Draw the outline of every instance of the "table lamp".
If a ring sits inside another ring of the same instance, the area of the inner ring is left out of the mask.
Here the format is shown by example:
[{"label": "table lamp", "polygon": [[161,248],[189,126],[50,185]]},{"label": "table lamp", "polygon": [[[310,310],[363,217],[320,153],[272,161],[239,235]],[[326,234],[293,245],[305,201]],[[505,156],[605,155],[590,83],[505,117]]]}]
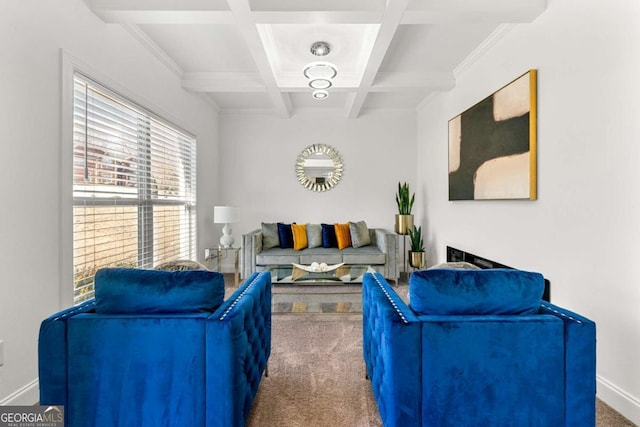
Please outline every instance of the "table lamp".
[{"label": "table lamp", "polygon": [[234,240],[232,233],[231,223],[234,223],[239,221],[238,213],[236,207],[226,206],[214,206],[214,223],[225,224],[222,230],[223,234],[220,240],[220,245],[225,248],[229,248],[233,246]]}]

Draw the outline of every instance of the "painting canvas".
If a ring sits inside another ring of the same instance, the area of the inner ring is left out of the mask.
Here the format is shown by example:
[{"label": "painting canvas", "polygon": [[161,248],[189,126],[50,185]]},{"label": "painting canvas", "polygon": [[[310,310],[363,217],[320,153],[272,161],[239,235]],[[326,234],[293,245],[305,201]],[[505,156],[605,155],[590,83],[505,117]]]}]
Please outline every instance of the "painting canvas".
[{"label": "painting canvas", "polygon": [[535,200],[537,196],[536,181],[536,70],[531,70],[449,121],[449,200],[476,200],[521,199]]}]

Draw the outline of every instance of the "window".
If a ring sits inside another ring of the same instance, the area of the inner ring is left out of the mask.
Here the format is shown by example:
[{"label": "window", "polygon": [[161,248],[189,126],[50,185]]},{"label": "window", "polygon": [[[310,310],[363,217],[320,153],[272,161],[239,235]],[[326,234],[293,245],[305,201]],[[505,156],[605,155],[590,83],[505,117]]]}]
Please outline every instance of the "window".
[{"label": "window", "polygon": [[97,269],[110,266],[150,268],[163,262],[178,258],[194,260],[196,252],[196,154],[195,139],[176,127],[78,73],[74,77],[73,120],[73,234],[74,304],[94,297],[93,277]]}]

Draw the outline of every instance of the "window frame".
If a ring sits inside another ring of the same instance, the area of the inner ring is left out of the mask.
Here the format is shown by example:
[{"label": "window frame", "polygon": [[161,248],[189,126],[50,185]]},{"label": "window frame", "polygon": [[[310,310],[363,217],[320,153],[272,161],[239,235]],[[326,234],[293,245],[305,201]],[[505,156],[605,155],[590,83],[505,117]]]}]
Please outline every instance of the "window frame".
[{"label": "window frame", "polygon": [[[143,110],[156,120],[169,123],[196,141],[196,136],[187,130],[177,119],[130,90],[114,81],[103,73],[83,63],[65,51],[61,49],[61,101],[60,110],[61,114],[60,151],[60,184],[61,194],[59,210],[60,217],[58,262],[60,266],[59,285],[59,304],[60,308],[74,305],[74,259],[73,240],[74,236],[73,219],[74,200],[73,193],[74,184],[73,180],[74,158],[73,152],[74,118],[74,97],[75,75],[80,74],[108,90],[124,101],[132,103]],[[196,254],[198,249],[197,187],[195,193],[196,197],[195,202],[190,206],[195,216],[192,224],[195,229],[192,233],[194,250]],[[153,203],[147,203],[150,210],[155,206],[185,205],[182,201],[157,200]],[[109,199],[105,204],[114,205],[113,199]],[[195,185],[197,185],[197,174],[194,174]],[[197,141],[193,151],[197,154]],[[199,163],[195,158],[194,167]],[[124,202],[131,207],[131,202]],[[147,266],[148,262],[141,264]]]}]

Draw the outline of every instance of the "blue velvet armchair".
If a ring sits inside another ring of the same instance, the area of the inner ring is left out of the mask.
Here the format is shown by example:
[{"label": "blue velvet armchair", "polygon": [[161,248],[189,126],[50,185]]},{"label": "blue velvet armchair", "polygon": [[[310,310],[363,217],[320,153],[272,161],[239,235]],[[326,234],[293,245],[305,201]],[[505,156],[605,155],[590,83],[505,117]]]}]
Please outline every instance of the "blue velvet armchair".
[{"label": "blue velvet armchair", "polygon": [[434,269],[415,272],[410,278],[408,307],[380,274],[366,274],[363,285],[363,350],[366,369],[385,427],[443,426],[569,426],[582,427],[595,425],[595,324],[586,318],[541,300],[544,284],[540,274],[513,270],[464,270]]},{"label": "blue velvet armchair", "polygon": [[64,405],[67,427],[160,426],[244,426],[270,354],[271,342],[271,280],[269,274],[254,274],[224,303],[224,280],[220,273],[205,271],[178,271],[174,272],[130,269],[105,269],[96,273],[96,299],[54,315],[42,321],[39,339],[39,365],[40,403],[44,405]]}]

